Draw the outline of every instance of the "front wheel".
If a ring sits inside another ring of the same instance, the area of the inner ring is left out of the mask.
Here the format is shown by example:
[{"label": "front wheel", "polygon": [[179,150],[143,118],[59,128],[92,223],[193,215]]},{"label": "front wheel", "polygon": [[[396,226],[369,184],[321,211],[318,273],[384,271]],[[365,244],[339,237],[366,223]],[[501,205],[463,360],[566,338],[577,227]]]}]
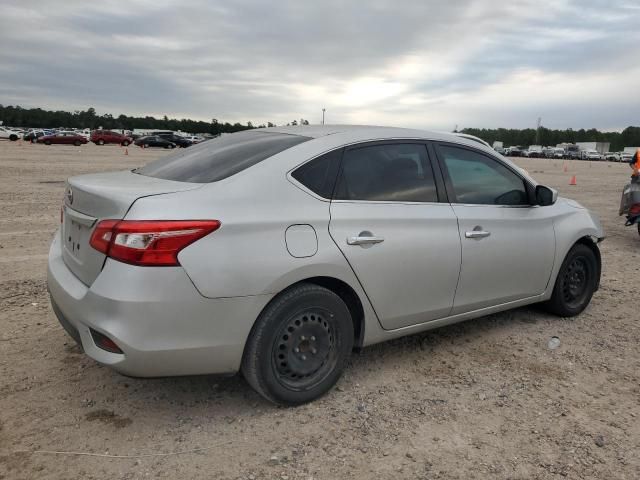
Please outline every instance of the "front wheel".
[{"label": "front wheel", "polygon": [[599,283],[600,269],[596,255],[591,248],[582,244],[575,244],[567,255],[559,271],[551,298],[545,305],[548,311],[562,317],[571,317],[580,314],[588,305]]},{"label": "front wheel", "polygon": [[16,141],[18,140],[18,136],[13,134],[9,136],[11,142],[12,141]]},{"label": "front wheel", "polygon": [[46,140],[43,142],[47,145],[51,145],[51,141],[50,140]]},{"label": "front wheel", "polygon": [[287,290],[274,299],[261,314],[253,328],[245,347],[241,370],[248,383],[263,397],[277,404],[286,405],[299,405],[316,399],[330,390],[340,377],[351,352],[354,336],[352,319],[348,307],[340,297],[328,289],[312,284],[302,283]]},{"label": "front wheel", "polygon": [[77,141],[74,141],[74,145],[78,147],[82,144],[81,143],[79,140],[75,140]]}]

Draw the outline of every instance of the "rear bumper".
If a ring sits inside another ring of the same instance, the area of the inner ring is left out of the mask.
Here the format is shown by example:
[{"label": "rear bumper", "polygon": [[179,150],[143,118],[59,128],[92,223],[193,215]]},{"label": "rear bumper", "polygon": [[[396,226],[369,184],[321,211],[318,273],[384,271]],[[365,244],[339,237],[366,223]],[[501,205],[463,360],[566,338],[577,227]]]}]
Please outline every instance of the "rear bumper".
[{"label": "rear bumper", "polygon": [[[90,287],[82,283],[66,266],[61,255],[60,236],[58,232],[51,246],[48,263],[48,285],[54,310],[64,328],[82,344],[84,351],[95,360],[127,375],[144,377],[237,372],[239,368],[245,343],[254,322],[260,312],[272,297],[268,295],[209,299],[200,295],[181,267],[136,267],[107,259],[104,268]],[[116,342],[124,354],[115,354],[97,347],[90,333],[91,328]]]}]

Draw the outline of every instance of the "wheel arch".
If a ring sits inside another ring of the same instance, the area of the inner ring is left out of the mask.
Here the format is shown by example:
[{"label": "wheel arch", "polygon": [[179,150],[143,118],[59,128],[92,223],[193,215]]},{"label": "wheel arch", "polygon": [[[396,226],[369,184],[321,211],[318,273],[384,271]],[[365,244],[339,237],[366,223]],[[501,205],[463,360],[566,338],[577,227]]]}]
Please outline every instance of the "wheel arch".
[{"label": "wheel arch", "polygon": [[337,295],[342,299],[349,309],[352,318],[354,333],[354,347],[359,348],[363,346],[365,329],[365,311],[363,303],[355,289],[343,280],[330,276],[315,276],[298,280],[282,289],[265,305],[256,319],[259,318],[263,311],[282,294],[288,290],[298,285],[305,283],[314,284],[323,287]]}]

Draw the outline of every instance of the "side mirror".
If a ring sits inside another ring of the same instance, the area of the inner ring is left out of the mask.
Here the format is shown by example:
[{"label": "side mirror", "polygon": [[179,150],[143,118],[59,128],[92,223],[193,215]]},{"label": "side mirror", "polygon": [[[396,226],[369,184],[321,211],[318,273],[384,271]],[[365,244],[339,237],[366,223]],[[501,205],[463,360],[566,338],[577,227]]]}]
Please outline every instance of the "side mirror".
[{"label": "side mirror", "polygon": [[558,194],[557,191],[549,187],[542,185],[537,185],[535,189],[536,204],[540,206],[548,206],[552,205],[556,203]]}]

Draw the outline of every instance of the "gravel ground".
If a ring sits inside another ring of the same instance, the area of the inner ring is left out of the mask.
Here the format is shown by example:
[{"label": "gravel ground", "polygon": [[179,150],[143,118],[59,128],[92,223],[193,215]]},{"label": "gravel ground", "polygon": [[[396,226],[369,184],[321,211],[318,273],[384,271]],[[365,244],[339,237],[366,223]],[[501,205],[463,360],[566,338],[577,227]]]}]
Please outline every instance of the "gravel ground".
[{"label": "gravel ground", "polygon": [[[48,146],[1,142],[0,153],[0,479],[106,478],[327,479],[346,478],[497,479],[598,478],[636,479],[640,477],[640,334],[637,301],[634,296],[640,265],[640,237],[617,216],[620,191],[630,172],[626,165],[567,161],[568,172],[563,171],[564,162],[541,159],[515,159],[537,178],[598,212],[609,238],[601,245],[604,262],[602,284],[585,313],[573,319],[555,318],[535,308],[518,309],[367,348],[353,358],[338,387],[319,401],[295,409],[278,408],[264,401],[240,378],[199,377],[138,380],[121,376],[83,355],[58,324],[48,302],[45,280],[47,248],[58,223],[64,180],[72,174],[136,167],[165,152],[161,150],[123,149],[117,146]],[[40,450],[132,456],[125,458],[44,453]],[[560,337],[560,347],[550,350],[547,344],[552,336]],[[577,175],[577,186],[568,186],[572,174]]]}]

